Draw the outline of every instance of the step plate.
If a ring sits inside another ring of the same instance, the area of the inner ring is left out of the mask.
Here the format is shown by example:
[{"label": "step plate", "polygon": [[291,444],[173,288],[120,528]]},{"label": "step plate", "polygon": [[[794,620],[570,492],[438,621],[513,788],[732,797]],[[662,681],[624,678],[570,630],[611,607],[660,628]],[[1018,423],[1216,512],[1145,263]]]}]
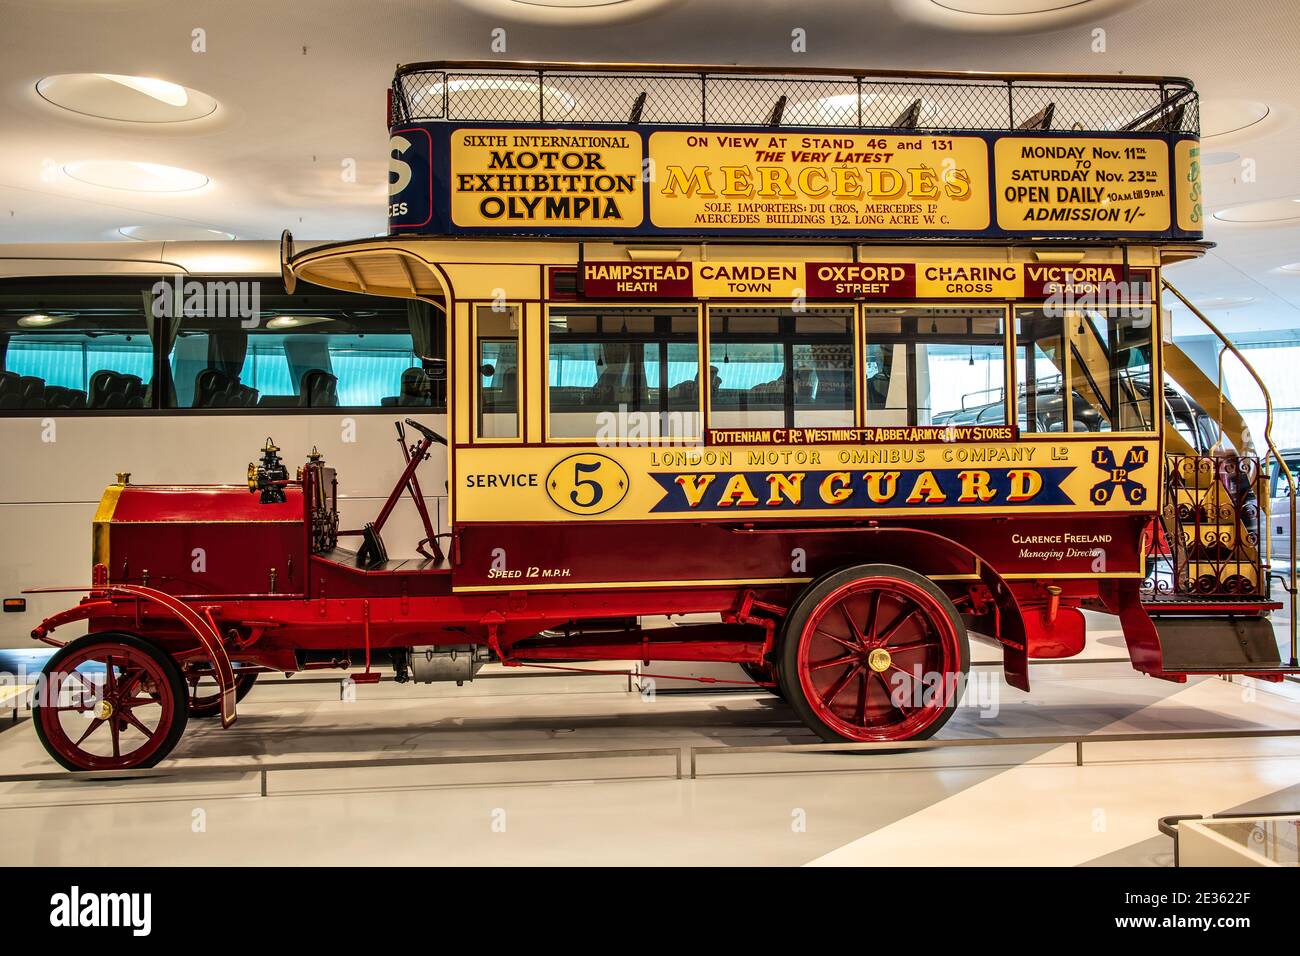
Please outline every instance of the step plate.
[{"label": "step plate", "polygon": [[1278,646],[1271,622],[1266,617],[1232,616],[1195,617],[1191,616],[1153,617],[1161,645],[1161,670],[1166,673],[1192,672],[1221,673],[1280,669],[1281,663]]}]

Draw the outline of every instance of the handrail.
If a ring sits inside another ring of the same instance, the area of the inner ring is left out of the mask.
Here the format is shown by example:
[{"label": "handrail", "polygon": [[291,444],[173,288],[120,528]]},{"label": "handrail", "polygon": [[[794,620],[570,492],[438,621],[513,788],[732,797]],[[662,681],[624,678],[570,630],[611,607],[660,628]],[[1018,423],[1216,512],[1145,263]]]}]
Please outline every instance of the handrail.
[{"label": "handrail", "polygon": [[[1182,77],[1113,74],[952,71],[651,63],[572,63],[465,60],[399,64],[390,87],[389,123],[470,121],[602,125],[757,127],[789,127],[867,130],[966,130],[1024,132],[1051,106],[1059,129],[1121,134],[1197,135],[1199,128],[1198,94],[1190,80]],[[803,102],[819,93],[844,102],[818,110]],[[554,116],[547,95],[552,92],[567,102]],[[920,122],[915,114],[922,104],[934,121]],[[645,115],[648,95],[655,104],[656,119]],[[804,103],[792,118],[786,103]],[[897,110],[909,99],[912,105],[900,114]]]},{"label": "handrail", "polygon": [[[1297,530],[1296,479],[1285,459],[1280,453],[1272,439],[1273,408],[1271,396],[1262,379],[1238,348],[1185,296],[1166,279],[1162,278],[1162,287],[1168,290],[1222,342],[1226,350],[1231,351],[1254,380],[1264,397],[1266,406],[1265,443],[1271,456],[1276,457],[1279,467],[1287,482],[1290,513],[1290,545],[1288,557],[1290,568],[1290,666],[1297,666],[1298,607],[1295,597],[1297,592],[1296,545]],[[1222,403],[1222,367],[1223,351],[1219,355],[1220,375],[1220,397]],[[1267,505],[1261,505],[1267,514]],[[1271,560],[1271,547],[1268,554]]]},{"label": "handrail", "polygon": [[697,64],[634,62],[585,62],[474,60],[440,60],[399,64],[394,75],[399,77],[415,73],[449,70],[480,70],[486,72],[526,72],[549,71],[571,73],[665,73],[767,76],[778,78],[785,76],[872,77],[907,79],[944,79],[992,82],[1023,81],[1058,83],[1089,83],[1123,85],[1165,85],[1193,89],[1193,81],[1185,77],[1157,75],[1032,72],[1006,72],[837,68],[800,66],[775,66],[769,67],[726,64]]}]

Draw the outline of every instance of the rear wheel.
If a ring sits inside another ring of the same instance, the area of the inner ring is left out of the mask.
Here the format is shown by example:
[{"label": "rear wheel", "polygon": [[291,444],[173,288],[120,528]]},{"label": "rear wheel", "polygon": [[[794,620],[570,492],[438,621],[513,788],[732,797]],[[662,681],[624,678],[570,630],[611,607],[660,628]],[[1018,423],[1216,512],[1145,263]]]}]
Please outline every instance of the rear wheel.
[{"label": "rear wheel", "polygon": [[178,666],[168,654],[146,641],[129,634],[108,632],[76,638],[52,655],[42,672],[42,684],[33,707],[33,721],[38,738],[56,761],[69,770],[122,770],[153,766],[166,757],[182,735],[188,719],[185,684]]},{"label": "rear wheel", "polygon": [[899,741],[929,737],[938,731],[954,713],[969,664],[967,632],[950,599],[927,578],[904,568],[888,565],[863,565],[836,571],[814,582],[796,603],[785,623],[778,671],[785,696],[806,724],[828,741]]}]

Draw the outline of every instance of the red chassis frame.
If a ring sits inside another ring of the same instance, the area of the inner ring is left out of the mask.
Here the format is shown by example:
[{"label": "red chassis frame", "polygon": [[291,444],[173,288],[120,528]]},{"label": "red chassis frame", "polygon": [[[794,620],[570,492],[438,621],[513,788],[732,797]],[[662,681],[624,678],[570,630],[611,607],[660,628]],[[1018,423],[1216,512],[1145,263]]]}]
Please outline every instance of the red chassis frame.
[{"label": "red chassis frame", "polygon": [[[313,553],[313,529],[321,518],[312,505],[326,499],[333,472],[313,459],[295,479],[273,482],[286,493],[283,505],[259,505],[238,485],[184,489],[201,499],[191,512],[177,513],[171,494],[152,501],[149,486],[126,486],[122,492],[145,497],[126,523],[109,522],[114,532],[125,535],[147,528],[149,550],[189,552],[186,541],[170,540],[206,523],[260,523],[250,510],[268,506],[294,512],[274,523],[292,526],[308,571],[297,580],[287,575],[288,593],[276,593],[274,568],[269,590],[187,594],[179,575],[156,571],[152,578],[173,593],[149,585],[149,571],[139,581],[110,582],[108,566],[97,563],[87,596],[78,604],[43,621],[32,631],[32,637],[60,647],[51,632],[73,621],[86,620],[90,632],[128,632],[158,644],[182,665],[201,670],[216,681],[224,726],[236,720],[232,662],[259,669],[290,672],[312,668],[366,666],[358,681],[370,679],[372,652],[412,646],[482,644],[507,666],[546,661],[611,660],[730,662],[762,666],[775,652],[780,625],[805,584],[682,586],[587,591],[575,582],[574,590],[453,592],[453,568],[465,554],[482,550],[487,529],[460,525],[451,536],[450,559],[439,550],[426,515],[421,515],[433,554],[421,560],[383,561],[373,568],[358,568],[351,552]],[[962,614],[1003,645],[1008,682],[1028,691],[1028,657],[1068,657],[1083,649],[1082,605],[1104,605],[1115,611],[1137,599],[1137,580],[1007,581],[962,538],[973,539],[991,518],[927,519],[925,529],[906,522],[862,521],[781,527],[703,523],[688,528],[631,524],[627,539],[609,525],[569,528],[568,536],[597,535],[657,547],[656,535],[668,534],[687,551],[715,560],[731,551],[763,559],[766,551],[789,554],[789,538],[806,547],[810,568],[832,569],[878,557],[939,579]],[[425,440],[402,451],[408,462],[373,527],[377,532],[404,492],[422,503],[413,475],[435,437],[424,428]],[[600,624],[617,618],[719,613],[721,624],[644,631]],[[1150,516],[1116,519],[1140,550]],[[585,621],[569,635],[536,639],[541,630]]]},{"label": "red chassis frame", "polygon": [[[184,730],[184,683],[194,685],[187,713],[235,723],[237,702],[259,672],[365,667],[352,678],[361,683],[379,680],[373,659],[391,653],[401,681],[416,649],[452,655],[482,647],[506,666],[610,660],[736,662],[758,683],[786,696],[802,720],[828,739],[844,739],[842,727],[858,726],[861,739],[908,739],[936,732],[953,712],[969,662],[967,628],[998,641],[1008,684],[1028,692],[1029,658],[1070,658],[1085,646],[1084,607],[1118,613],[1136,670],[1180,681],[1143,602],[1140,574],[1152,536],[1153,513],[1089,515],[1090,529],[1108,534],[1112,576],[1034,573],[1008,547],[1021,536],[1067,530],[1076,515],[930,517],[771,522],[677,521],[456,524],[445,555],[427,513],[417,505],[424,531],[419,558],[388,560],[379,533],[403,494],[423,503],[415,472],[439,436],[408,420],[425,438],[410,446],[398,426],[405,467],[374,523],[339,533],[334,471],[314,452],[292,480],[269,444],[247,487],[110,485],[97,515],[91,587],[50,589],[85,593],[80,603],[41,622],[31,636],[60,648],[47,667],[57,691],[65,677],[58,662],[102,661],[117,690],[68,706],[57,693],[34,713],[46,749],[69,769],[124,768],[162,760]],[[550,556],[576,572],[563,586],[512,590],[508,578],[484,585],[492,551],[502,544],[531,564]],[[154,705],[168,710],[136,757],[118,754],[118,734],[140,724],[134,709]],[[113,730],[113,758],[89,755],[72,739],[105,724]],[[716,613],[718,622],[642,629],[640,617]],[[53,636],[58,627],[85,620],[88,636],[65,644]],[[89,731],[61,725],[68,711],[95,712]],[[921,675],[937,674],[939,696],[920,699]],[[805,556],[801,576],[782,576],[796,550]],[[339,535],[363,538],[358,552],[337,548]],[[189,566],[197,545],[207,553],[202,575]],[[212,679],[217,692],[198,701],[197,681]],[[1229,613],[1267,610],[1238,604]],[[1251,667],[1225,667],[1223,672],[1254,673]],[[724,567],[726,582],[709,581]]]}]

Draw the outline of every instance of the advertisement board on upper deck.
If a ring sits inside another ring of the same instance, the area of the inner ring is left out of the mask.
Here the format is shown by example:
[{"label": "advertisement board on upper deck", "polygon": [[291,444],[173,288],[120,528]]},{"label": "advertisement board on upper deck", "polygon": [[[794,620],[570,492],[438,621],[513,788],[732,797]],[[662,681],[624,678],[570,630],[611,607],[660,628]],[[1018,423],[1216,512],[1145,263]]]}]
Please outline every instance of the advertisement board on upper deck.
[{"label": "advertisement board on upper deck", "polygon": [[596,128],[418,122],[392,128],[390,144],[390,232],[446,235],[619,235],[882,238],[948,238],[1037,236],[1196,239],[1201,237],[1199,146],[1196,136],[1184,133],[962,132],[838,132],[833,130]]}]

